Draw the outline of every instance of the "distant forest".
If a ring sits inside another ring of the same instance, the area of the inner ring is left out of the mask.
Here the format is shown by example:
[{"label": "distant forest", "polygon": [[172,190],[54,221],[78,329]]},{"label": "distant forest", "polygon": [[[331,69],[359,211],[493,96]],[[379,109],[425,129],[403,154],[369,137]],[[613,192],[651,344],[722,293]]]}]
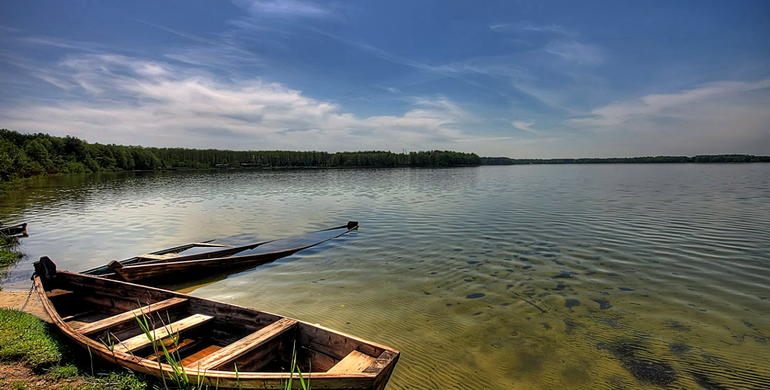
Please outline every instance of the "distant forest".
[{"label": "distant forest", "polygon": [[732,154],[727,154],[723,155],[697,155],[693,157],[681,156],[658,156],[619,158],[587,158],[569,159],[565,158],[557,159],[516,159],[505,157],[481,157],[482,165],[517,165],[540,164],[613,164],[620,163],[624,164],[633,163],[739,163],[762,162],[770,162],[770,156],[763,156]]},{"label": "distant forest", "polygon": [[404,153],[394,153],[383,151],[345,152],[332,153],[315,151],[306,152],[288,151],[233,151],[210,149],[159,148],[92,143],[71,136],[59,137],[43,134],[25,134],[0,128],[0,182],[41,175],[60,173],[83,173],[103,171],[145,170],[184,168],[255,168],[314,167],[444,167],[481,165],[481,159],[477,154],[446,151],[427,151]]},{"label": "distant forest", "polygon": [[333,168],[338,167],[446,167],[488,165],[552,164],[660,163],[766,162],[770,162],[770,156],[733,155],[666,156],[622,158],[534,159],[515,159],[504,157],[480,157],[476,154],[447,151],[425,151],[405,153],[395,153],[384,151],[343,152],[333,153],[314,151],[305,152],[291,151],[234,151],[209,149],[159,148],[92,143],[71,136],[59,137],[41,133],[35,134],[25,134],[0,128],[0,181],[5,182],[40,175],[62,173],[84,173],[104,171],[147,170],[186,168],[266,168],[309,167]]}]

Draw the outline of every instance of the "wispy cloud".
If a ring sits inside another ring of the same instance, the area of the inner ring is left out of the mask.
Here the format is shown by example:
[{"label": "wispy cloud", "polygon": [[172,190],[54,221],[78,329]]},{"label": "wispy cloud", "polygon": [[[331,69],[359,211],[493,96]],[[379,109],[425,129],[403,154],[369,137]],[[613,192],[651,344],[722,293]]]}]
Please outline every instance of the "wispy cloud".
[{"label": "wispy cloud", "polygon": [[545,25],[535,25],[527,21],[520,21],[518,22],[504,23],[490,24],[489,29],[495,32],[525,32],[548,33],[552,33],[564,35],[573,35],[574,33],[557,24]]},{"label": "wispy cloud", "polygon": [[239,7],[245,9],[251,16],[256,17],[305,18],[327,18],[335,16],[335,12],[330,8],[325,8],[313,2],[298,0],[233,0],[233,3]]},{"label": "wispy cloud", "polygon": [[533,134],[540,134],[540,132],[534,129],[532,129],[532,127],[536,122],[532,120],[528,121],[512,121],[511,124],[514,128],[523,131]]},{"label": "wispy cloud", "polygon": [[604,62],[604,51],[598,46],[579,42],[575,40],[569,40],[560,39],[551,41],[545,46],[544,50],[549,53],[555,55],[568,62],[580,65],[598,65]]},{"label": "wispy cloud", "polygon": [[[729,103],[729,100],[750,92],[770,89],[770,79],[751,82],[722,82],[712,83],[702,87],[669,94],[652,94],[633,100],[617,102],[592,110],[589,117],[572,119],[569,122],[602,127],[623,125],[633,121],[648,120],[660,117],[681,117],[683,113],[696,106],[717,101]],[[759,99],[768,103],[766,94]]]},{"label": "wispy cloud", "polygon": [[596,147],[613,148],[620,151],[623,147],[630,151],[625,154],[680,154],[739,153],[770,154],[770,110],[770,79],[754,81],[731,81],[711,83],[697,88],[665,94],[653,94],[630,100],[615,102],[592,110],[590,116],[568,120],[566,125],[595,131],[585,139],[596,139]]},{"label": "wispy cloud", "polygon": [[9,39],[18,41],[23,44],[43,46],[54,47],[60,49],[73,50],[83,52],[95,53],[102,52],[108,49],[108,46],[94,43],[54,37],[44,36],[26,36],[24,37],[12,37]]},{"label": "wispy cloud", "polygon": [[377,58],[396,64],[407,66],[417,70],[446,78],[451,78],[466,84],[492,93],[505,98],[509,98],[508,94],[500,90],[464,77],[463,76],[470,73],[485,73],[481,67],[474,69],[473,64],[461,63],[457,63],[438,65],[432,65],[395,54],[371,45],[342,37],[316,28],[310,28],[316,33],[327,37],[362,51]]}]

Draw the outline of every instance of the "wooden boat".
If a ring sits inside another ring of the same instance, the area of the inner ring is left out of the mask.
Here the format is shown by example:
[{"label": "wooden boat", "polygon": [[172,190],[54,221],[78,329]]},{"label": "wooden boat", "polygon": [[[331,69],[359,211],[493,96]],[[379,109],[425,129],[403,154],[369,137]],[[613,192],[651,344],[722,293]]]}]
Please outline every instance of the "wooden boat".
[{"label": "wooden boat", "polygon": [[27,223],[23,223],[15,225],[3,226],[0,222],[0,235],[11,236],[21,235],[26,234]]},{"label": "wooden boat", "polygon": [[[283,389],[291,375],[296,388],[300,374],[289,372],[294,353],[300,371],[313,389],[384,389],[399,357],[399,351],[316,325],[261,311],[126,282],[56,270],[55,264],[47,257],[42,257],[34,266],[33,282],[44,308],[55,324],[63,333],[92,354],[138,372],[169,380],[180,375],[180,370],[175,371],[174,366],[182,367],[190,383],[200,383],[216,388],[236,388]],[[145,319],[154,324],[153,330],[146,334],[138,324]],[[169,360],[162,346],[175,358]]]},{"label": "wooden boat", "polygon": [[195,276],[193,274],[208,274],[221,271],[225,269],[260,264],[278,259],[317,245],[350,232],[359,226],[354,220],[345,225],[282,239],[243,245],[235,245],[223,244],[227,239],[188,244],[142,255],[121,261],[114,260],[107,265],[84,271],[83,274],[99,276],[127,281],[141,281],[145,283],[150,280],[162,280],[166,282],[172,279]]}]

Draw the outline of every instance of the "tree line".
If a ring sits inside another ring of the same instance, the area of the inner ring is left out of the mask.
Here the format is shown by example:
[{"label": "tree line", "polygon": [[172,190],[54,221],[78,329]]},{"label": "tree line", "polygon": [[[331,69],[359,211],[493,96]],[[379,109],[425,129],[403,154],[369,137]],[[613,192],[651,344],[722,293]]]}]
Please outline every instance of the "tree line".
[{"label": "tree line", "polygon": [[481,157],[482,165],[518,165],[541,164],[613,164],[622,163],[626,164],[631,163],[738,163],[761,162],[770,162],[770,156],[762,156],[735,154],[725,154],[723,155],[697,155],[692,157],[684,156],[654,156],[640,157],[618,158],[581,158],[573,159],[569,158],[551,159],[516,159],[505,157]]},{"label": "tree line", "polygon": [[62,173],[83,173],[105,171],[140,170],[151,170],[175,168],[255,167],[260,168],[301,167],[443,167],[480,165],[482,160],[477,154],[448,151],[425,151],[405,153],[395,153],[384,151],[341,152],[335,153],[316,151],[236,151],[208,149],[162,148],[92,143],[71,136],[59,137],[41,133],[27,134],[0,128],[0,181],[7,181],[39,175]]}]

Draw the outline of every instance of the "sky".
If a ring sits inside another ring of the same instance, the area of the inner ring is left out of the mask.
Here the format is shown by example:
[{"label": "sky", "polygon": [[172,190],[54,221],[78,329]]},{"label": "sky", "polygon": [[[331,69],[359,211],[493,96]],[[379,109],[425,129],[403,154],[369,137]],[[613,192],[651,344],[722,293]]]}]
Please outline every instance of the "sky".
[{"label": "sky", "polygon": [[242,150],[314,150],[325,151],[388,150],[395,152],[442,149],[516,158],[613,157],[739,153],[770,155],[770,1],[763,1],[457,1],[312,1],[308,0],[152,1],[9,0],[0,2],[0,127],[23,132],[75,136],[92,143]]}]

